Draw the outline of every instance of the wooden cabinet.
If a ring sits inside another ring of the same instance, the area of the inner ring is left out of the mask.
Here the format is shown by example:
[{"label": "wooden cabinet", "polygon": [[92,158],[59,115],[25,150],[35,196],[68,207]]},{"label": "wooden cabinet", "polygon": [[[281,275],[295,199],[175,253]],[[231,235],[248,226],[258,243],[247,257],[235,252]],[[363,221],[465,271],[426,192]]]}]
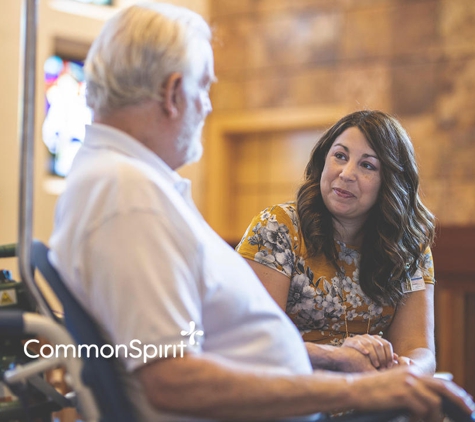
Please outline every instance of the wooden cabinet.
[{"label": "wooden cabinet", "polygon": [[454,376],[454,380],[471,394],[475,396],[475,226],[463,227],[447,227],[443,226],[438,229],[436,242],[433,248],[436,284],[436,328],[437,370],[451,372]]}]

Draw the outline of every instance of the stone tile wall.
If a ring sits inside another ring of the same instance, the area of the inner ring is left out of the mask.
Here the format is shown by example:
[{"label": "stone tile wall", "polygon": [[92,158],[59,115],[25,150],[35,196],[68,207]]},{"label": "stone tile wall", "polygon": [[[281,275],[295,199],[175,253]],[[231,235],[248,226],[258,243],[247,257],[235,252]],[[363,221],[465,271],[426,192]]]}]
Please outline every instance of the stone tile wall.
[{"label": "stone tile wall", "polygon": [[220,82],[212,88],[212,99],[215,111],[235,111],[275,107],[342,106],[350,112],[362,108],[378,108],[396,115],[410,133],[415,147],[421,172],[423,193],[426,203],[443,225],[475,225],[475,0],[211,0],[211,22],[215,31],[216,74]]}]

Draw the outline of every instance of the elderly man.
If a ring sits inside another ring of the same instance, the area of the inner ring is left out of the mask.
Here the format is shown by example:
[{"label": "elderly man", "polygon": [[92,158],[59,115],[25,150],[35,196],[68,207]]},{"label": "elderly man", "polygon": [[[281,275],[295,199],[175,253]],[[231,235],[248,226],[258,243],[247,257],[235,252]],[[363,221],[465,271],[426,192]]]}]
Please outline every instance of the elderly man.
[{"label": "elderly man", "polygon": [[110,20],[92,46],[86,62],[87,100],[94,112],[94,123],[88,127],[84,144],[77,156],[67,182],[67,187],[58,204],[50,258],[76,297],[90,313],[112,344],[130,346],[133,352],[121,352],[124,382],[140,421],[162,421],[203,419],[270,420],[352,409],[369,410],[404,407],[420,417],[435,418],[443,394],[468,409],[471,403],[457,387],[404,368],[353,375],[313,371],[299,333],[270,297],[246,262],[214,233],[201,216],[191,200],[189,183],[174,171],[181,166],[199,159],[202,152],[201,133],[204,121],[212,109],[208,93],[214,78],[210,29],[200,16],[186,9],[156,3],[148,6],[133,6],[119,13]]}]

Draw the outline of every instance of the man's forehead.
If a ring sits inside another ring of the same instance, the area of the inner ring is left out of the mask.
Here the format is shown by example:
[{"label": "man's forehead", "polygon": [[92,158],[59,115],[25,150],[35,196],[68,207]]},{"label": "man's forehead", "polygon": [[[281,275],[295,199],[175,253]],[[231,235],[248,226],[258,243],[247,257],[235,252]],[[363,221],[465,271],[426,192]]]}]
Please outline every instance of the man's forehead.
[{"label": "man's forehead", "polygon": [[191,46],[190,57],[190,65],[192,74],[201,81],[206,79],[206,82],[214,82],[215,78],[214,69],[214,57],[212,48],[210,42],[203,40],[198,41],[200,42],[196,42]]}]

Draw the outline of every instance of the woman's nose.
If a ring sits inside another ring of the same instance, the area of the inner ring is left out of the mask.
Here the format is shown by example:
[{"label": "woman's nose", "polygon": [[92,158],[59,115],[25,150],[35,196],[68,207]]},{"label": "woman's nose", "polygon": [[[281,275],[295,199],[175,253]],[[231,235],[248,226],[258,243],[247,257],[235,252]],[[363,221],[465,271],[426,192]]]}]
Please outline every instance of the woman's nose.
[{"label": "woman's nose", "polygon": [[343,167],[341,170],[339,177],[343,180],[348,181],[354,181],[356,177],[356,170],[354,164],[350,162],[347,162]]}]

